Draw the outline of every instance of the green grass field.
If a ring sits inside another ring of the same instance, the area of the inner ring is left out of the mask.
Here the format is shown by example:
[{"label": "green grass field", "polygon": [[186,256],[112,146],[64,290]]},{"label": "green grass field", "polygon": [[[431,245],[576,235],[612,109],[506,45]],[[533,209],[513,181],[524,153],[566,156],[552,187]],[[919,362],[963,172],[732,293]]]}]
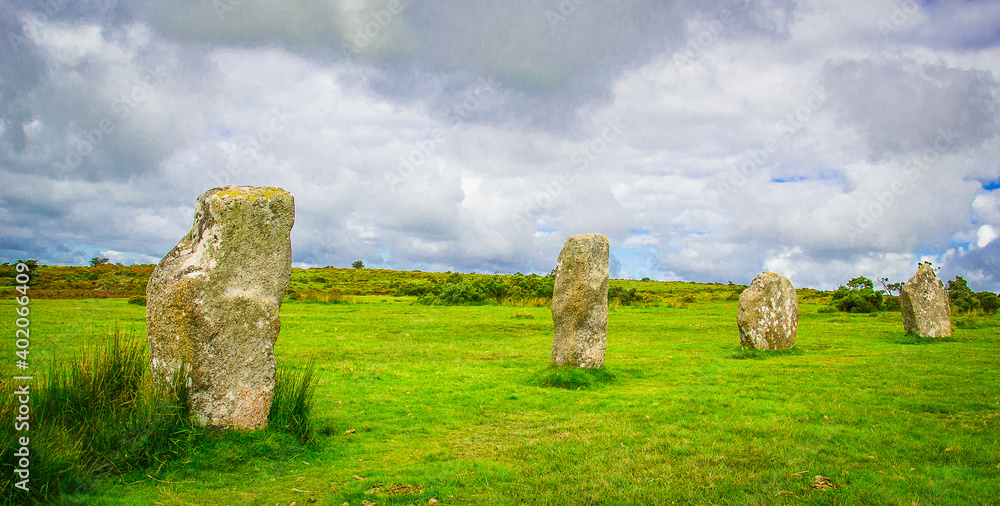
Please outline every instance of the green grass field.
[{"label": "green grass field", "polygon": [[[281,332],[276,351],[279,364],[300,369],[316,361],[315,422],[320,431],[314,445],[303,447],[279,439],[248,442],[242,434],[217,435],[196,446],[186,460],[104,479],[77,501],[88,504],[427,504],[432,498],[440,504],[787,504],[1000,504],[1000,328],[991,316],[954,330],[954,341],[917,344],[904,335],[898,312],[873,316],[818,312],[818,303],[802,303],[796,353],[740,359],[735,302],[696,295],[682,306],[619,307],[610,313],[606,367],[602,375],[579,374],[569,380],[581,389],[545,387],[553,327],[547,307],[457,307],[412,305],[413,297],[354,296],[351,304],[284,303]],[[144,308],[119,299],[32,300],[32,360],[37,367],[49,359],[66,360],[117,325],[145,339]],[[14,315],[14,301],[0,300],[0,314]],[[13,316],[0,321],[5,335],[13,335]]]}]

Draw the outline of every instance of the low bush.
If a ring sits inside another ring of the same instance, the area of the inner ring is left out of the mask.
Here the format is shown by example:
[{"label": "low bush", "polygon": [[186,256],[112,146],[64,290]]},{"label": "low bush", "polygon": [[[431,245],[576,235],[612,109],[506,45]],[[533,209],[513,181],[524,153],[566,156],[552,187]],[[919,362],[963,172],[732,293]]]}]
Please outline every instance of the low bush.
[{"label": "low bush", "polygon": [[831,305],[841,311],[852,313],[871,313],[884,310],[883,293],[875,291],[873,283],[870,279],[863,277],[856,277],[849,281],[847,286],[842,285],[833,293]]}]

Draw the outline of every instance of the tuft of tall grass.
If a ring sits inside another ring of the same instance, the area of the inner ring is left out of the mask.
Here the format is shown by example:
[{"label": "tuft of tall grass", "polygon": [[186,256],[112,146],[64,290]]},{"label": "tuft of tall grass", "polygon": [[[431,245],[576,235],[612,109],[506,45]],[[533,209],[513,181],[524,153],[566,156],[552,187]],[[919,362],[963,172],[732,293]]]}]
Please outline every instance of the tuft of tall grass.
[{"label": "tuft of tall grass", "polygon": [[[132,333],[114,329],[101,344],[90,347],[69,361],[52,363],[46,375],[31,385],[31,416],[29,422],[30,480],[28,493],[15,487],[15,470],[19,457],[13,455],[21,448],[18,439],[26,434],[16,431],[13,423],[0,423],[0,505],[55,502],[73,495],[86,494],[92,490],[95,480],[180,460],[191,452],[192,445],[208,432],[192,423],[187,375],[177,374],[172,388],[162,389],[151,380],[145,343]],[[313,367],[312,363],[303,373],[291,373],[279,368],[269,419],[268,431],[290,434],[302,443],[313,440],[314,431],[310,416],[313,397]],[[18,407],[15,396],[1,396],[0,418],[14,421]],[[13,392],[12,374],[4,374],[0,379],[0,388]],[[247,436],[263,440],[273,437],[259,432]]]},{"label": "tuft of tall grass", "polygon": [[[15,431],[12,424],[0,424],[0,473],[0,493],[18,503],[26,500],[47,502],[68,494],[86,493],[96,478],[111,473],[120,473],[147,467],[180,454],[190,441],[194,431],[189,422],[189,407],[184,389],[154,390],[149,379],[148,360],[144,345],[133,333],[115,329],[106,339],[104,344],[84,349],[81,355],[65,363],[52,363],[46,375],[31,386],[30,449],[31,474],[28,494],[14,487],[13,476],[14,454],[20,447],[15,439],[25,434]],[[3,419],[13,419],[15,407],[8,399],[2,406]]]},{"label": "tuft of tall grass", "polygon": [[311,417],[311,412],[315,390],[314,379],[314,362],[310,362],[302,372],[296,372],[280,369],[276,373],[274,392],[268,418],[268,428],[274,430],[288,433],[296,437],[300,444],[306,444],[312,441],[315,435],[315,429]]}]

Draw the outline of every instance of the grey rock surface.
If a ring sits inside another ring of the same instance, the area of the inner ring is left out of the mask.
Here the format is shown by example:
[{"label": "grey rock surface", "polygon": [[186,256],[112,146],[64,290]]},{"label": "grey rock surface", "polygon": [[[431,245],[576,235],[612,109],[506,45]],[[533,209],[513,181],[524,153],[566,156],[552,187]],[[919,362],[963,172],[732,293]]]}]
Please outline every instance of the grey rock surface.
[{"label": "grey rock surface", "polygon": [[763,272],[754,278],[748,288],[743,291],[739,298],[737,321],[739,329],[741,345],[762,350],[782,350],[795,346],[798,317],[798,304],[796,291],[789,280],[783,276],[772,272]]},{"label": "grey rock surface", "polygon": [[194,223],[191,229],[155,268],[147,286],[147,334],[153,379],[164,386],[173,382],[182,364],[188,373],[194,420],[201,425],[255,429],[266,426],[275,380],[275,362],[273,347],[280,330],[279,310],[290,280],[291,266],[290,231],[294,221],[294,198],[286,190],[274,187],[224,186],[207,191],[197,198]]},{"label": "grey rock surface", "polygon": [[605,236],[598,234],[586,234],[568,237],[558,258],[551,310],[554,328],[554,335],[551,359],[552,363],[562,366],[569,365],[584,368],[601,368],[604,363],[607,335],[609,269],[609,241]]},{"label": "grey rock surface", "polygon": [[904,330],[908,333],[916,334],[922,337],[938,338],[951,336],[951,313],[948,295],[943,283],[936,275],[932,267],[928,264],[922,264],[916,273],[904,285],[900,293],[900,303]]}]

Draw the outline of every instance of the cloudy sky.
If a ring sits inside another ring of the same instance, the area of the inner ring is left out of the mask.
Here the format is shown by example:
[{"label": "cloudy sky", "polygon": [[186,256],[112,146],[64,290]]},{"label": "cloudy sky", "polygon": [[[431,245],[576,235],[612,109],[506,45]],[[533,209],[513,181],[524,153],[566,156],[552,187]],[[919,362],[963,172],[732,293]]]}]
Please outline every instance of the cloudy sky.
[{"label": "cloudy sky", "polygon": [[742,0],[684,1],[509,0],[505,1],[334,0],[4,1],[0,10],[0,262],[35,257],[48,264],[83,264],[98,254],[125,263],[156,263],[191,227],[197,195],[222,184],[281,186],[295,195],[294,266],[344,266],[360,258],[370,267],[435,271],[548,273],[567,235],[603,232],[612,243],[612,277],[747,283],[763,269],[783,273],[798,287],[834,288],[859,274],[905,282],[921,260],[933,261],[943,279],[963,275],[974,290],[1000,290],[1000,2]]}]

